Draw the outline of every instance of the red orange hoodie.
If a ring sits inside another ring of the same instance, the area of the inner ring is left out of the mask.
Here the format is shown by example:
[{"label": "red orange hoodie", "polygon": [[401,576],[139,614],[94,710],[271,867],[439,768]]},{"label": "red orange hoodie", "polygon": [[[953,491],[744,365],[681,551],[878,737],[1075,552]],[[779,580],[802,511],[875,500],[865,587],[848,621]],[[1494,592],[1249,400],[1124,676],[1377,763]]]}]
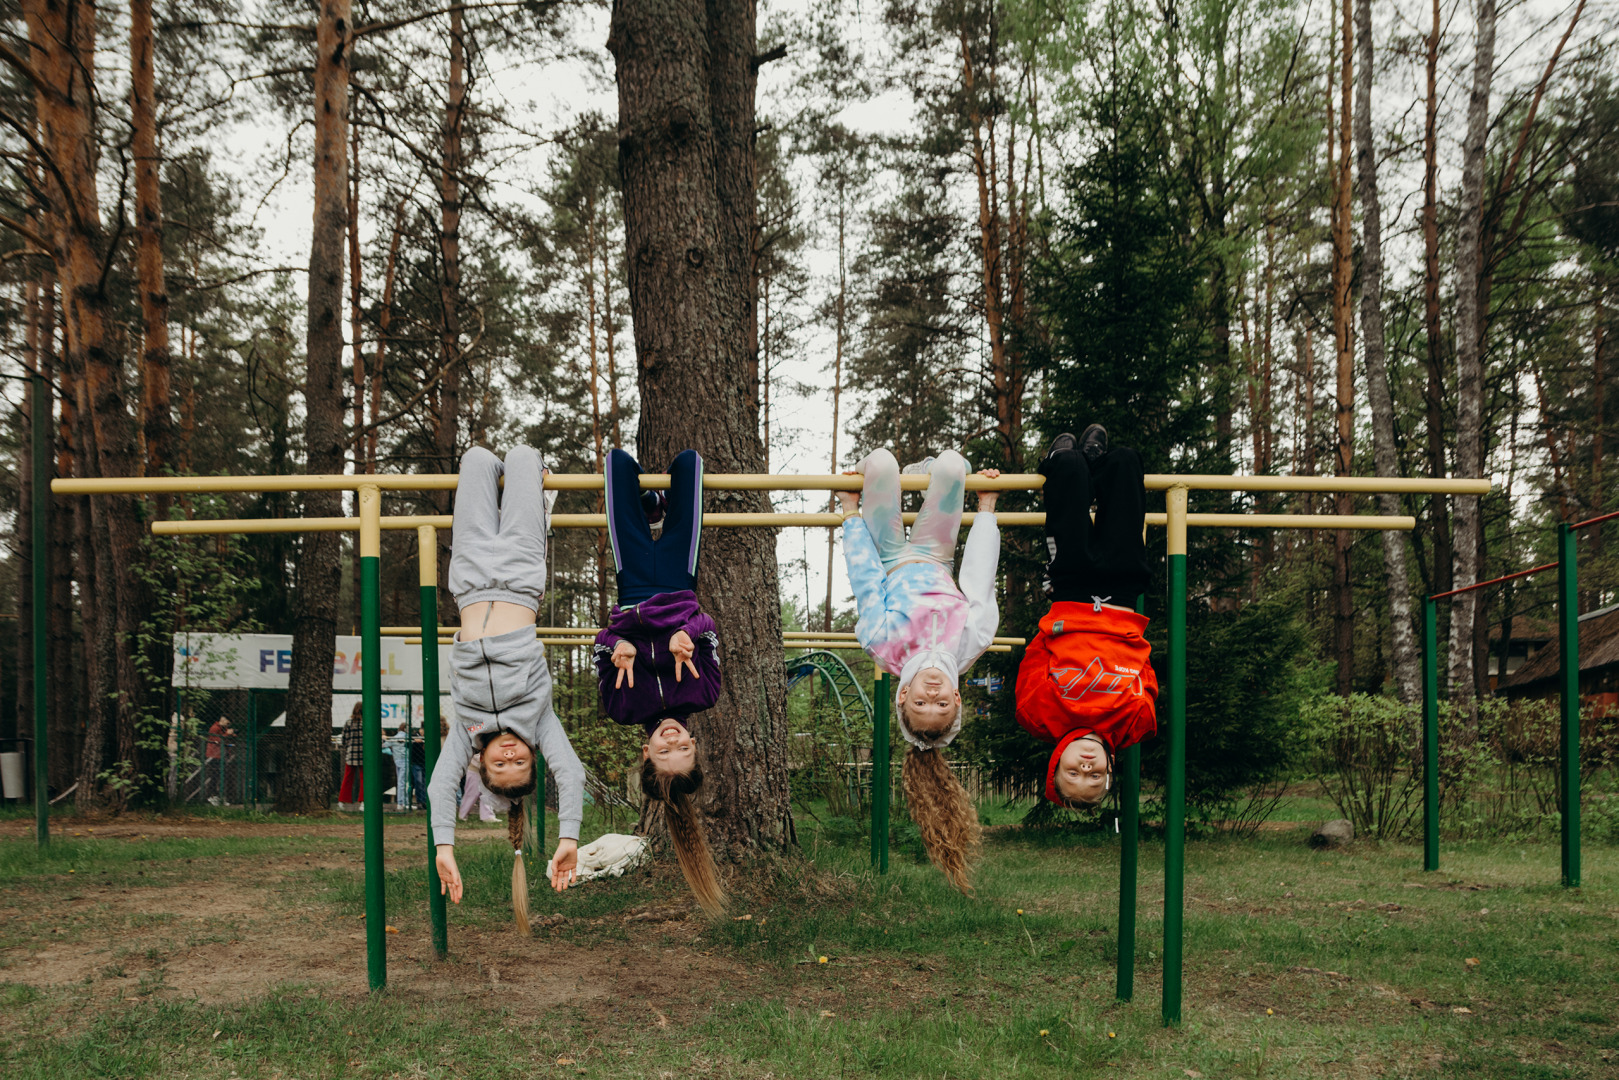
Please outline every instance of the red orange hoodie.
[{"label": "red orange hoodie", "polygon": [[1155,734],[1158,684],[1150,662],[1150,646],[1142,634],[1149,620],[1133,612],[1081,602],[1059,602],[1052,605],[1021,660],[1016,689],[1017,720],[1034,737],[1057,743],[1048,765],[1045,794],[1052,802],[1065,803],[1055,790],[1055,774],[1062,751],[1073,741],[1088,734],[1097,737],[1114,753]]}]

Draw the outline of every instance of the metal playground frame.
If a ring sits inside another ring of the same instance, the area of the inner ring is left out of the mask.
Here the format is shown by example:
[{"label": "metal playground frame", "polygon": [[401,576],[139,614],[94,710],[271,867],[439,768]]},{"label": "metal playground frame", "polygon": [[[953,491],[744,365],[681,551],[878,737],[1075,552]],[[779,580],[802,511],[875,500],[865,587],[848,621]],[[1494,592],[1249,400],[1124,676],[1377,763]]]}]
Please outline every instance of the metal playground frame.
[{"label": "metal playground frame", "polygon": [[[1192,527],[1412,530],[1411,516],[1189,513],[1190,491],[1484,495],[1491,489],[1488,480],[1167,474],[1146,476],[1145,487],[1166,492],[1166,512],[1148,515],[1147,524],[1167,526],[1168,648],[1161,674],[1166,685],[1159,732],[1167,741],[1162,1018],[1166,1025],[1180,1024],[1182,1011],[1185,821],[1187,530]],[[162,535],[330,531],[358,531],[362,653],[374,657],[381,650],[380,563],[382,530],[417,531],[421,627],[389,629],[419,635],[423,650],[424,735],[429,774],[439,753],[438,690],[437,529],[452,527],[451,516],[383,516],[383,493],[454,490],[455,474],[171,477],[58,479],[49,488],[58,494],[252,493],[333,490],[357,493],[356,517],[154,522],[152,532]],[[372,990],[386,986],[386,966],[381,755],[381,672],[375,664],[362,668],[368,977]],[[1122,811],[1117,997],[1133,998],[1139,815],[1140,747],[1119,754]],[[872,860],[878,874],[887,871],[890,675],[883,674],[874,692]],[[716,490],[858,490],[864,485],[860,475],[707,474],[702,486]],[[838,513],[708,513],[703,520],[708,527],[836,527],[844,518]],[[46,678],[36,678],[36,830],[39,844],[49,843],[44,789]],[[448,952],[445,900],[433,886],[433,839],[428,829],[429,912],[435,949],[441,958]],[[1035,473],[967,478],[973,490],[1039,490],[1044,479]],[[601,474],[549,474],[544,486],[558,490],[599,490],[604,486]],[[553,528],[602,528],[605,514],[553,514]],[[44,475],[35,484],[34,543],[44,550]],[[999,523],[1009,527],[1044,526],[1044,513],[997,513]],[[787,644],[849,647],[849,641],[816,634]],[[580,644],[580,631],[540,627],[559,636],[557,644]],[[34,604],[35,632],[43,642],[46,603]],[[668,487],[667,475],[643,474],[643,488]],[[902,476],[904,490],[922,490],[929,476]],[[44,559],[34,559],[35,588],[43,591]],[[544,835],[543,766],[539,796],[541,839]]]}]

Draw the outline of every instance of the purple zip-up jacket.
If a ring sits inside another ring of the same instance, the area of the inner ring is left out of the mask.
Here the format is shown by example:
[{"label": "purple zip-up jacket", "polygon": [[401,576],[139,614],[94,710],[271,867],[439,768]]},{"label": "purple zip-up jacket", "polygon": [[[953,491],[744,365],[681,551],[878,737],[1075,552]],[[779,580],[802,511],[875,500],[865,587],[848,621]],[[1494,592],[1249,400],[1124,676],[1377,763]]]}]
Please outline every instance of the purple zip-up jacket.
[{"label": "purple zip-up jacket", "polygon": [[[692,713],[713,707],[722,689],[715,621],[700,608],[695,592],[684,590],[655,595],[638,605],[615,608],[606,628],[598,633],[592,650],[603,708],[610,718],[622,724],[641,726],[650,734],[664,718],[672,717],[683,722]],[[701,677],[693,678],[688,667],[677,683],[673,656],[669,650],[669,638],[683,629],[695,644],[694,662]],[[611,655],[619,641],[628,641],[637,650],[633,668],[635,685],[615,686],[620,670],[611,663]]]}]

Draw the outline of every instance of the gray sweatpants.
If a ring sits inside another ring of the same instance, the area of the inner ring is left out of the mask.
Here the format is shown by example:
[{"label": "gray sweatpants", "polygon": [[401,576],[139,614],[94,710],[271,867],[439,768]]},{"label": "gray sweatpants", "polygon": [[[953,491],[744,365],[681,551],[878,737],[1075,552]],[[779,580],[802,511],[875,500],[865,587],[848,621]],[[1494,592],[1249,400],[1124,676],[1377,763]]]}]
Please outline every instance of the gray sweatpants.
[{"label": "gray sweatpants", "polygon": [[[546,569],[546,516],[543,487],[543,462],[537,450],[523,445],[510,450],[504,463],[488,449],[473,446],[462,458],[454,505],[453,546],[448,575],[448,588],[460,609],[477,602],[502,601],[521,605],[537,612],[545,591]],[[499,483],[503,474],[505,482],[503,497]]]}]

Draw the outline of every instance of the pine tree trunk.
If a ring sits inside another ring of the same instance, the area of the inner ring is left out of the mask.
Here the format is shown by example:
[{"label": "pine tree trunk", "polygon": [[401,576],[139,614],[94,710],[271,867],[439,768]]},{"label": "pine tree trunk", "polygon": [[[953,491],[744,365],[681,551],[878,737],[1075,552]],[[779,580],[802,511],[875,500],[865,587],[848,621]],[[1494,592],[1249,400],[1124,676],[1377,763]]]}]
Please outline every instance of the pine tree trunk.
[{"label": "pine tree trunk", "polygon": [[[1336,358],[1336,476],[1345,477],[1353,475],[1353,384],[1354,350],[1352,305],[1353,253],[1350,158],[1353,62],[1352,0],[1341,0],[1341,73],[1339,82],[1338,145],[1334,176],[1332,292],[1332,312]],[[1347,696],[1353,689],[1354,657],[1352,584],[1350,577],[1350,533],[1345,529],[1334,533],[1334,633],[1338,694]],[[1346,515],[1353,512],[1352,496],[1340,493],[1335,498],[1335,514]]]},{"label": "pine tree trunk", "polygon": [[[30,379],[24,382],[15,460],[17,488],[13,564],[17,594],[15,630],[16,693],[13,737],[33,734],[33,658],[35,643],[32,632],[34,603],[32,570],[35,553],[32,547],[33,438],[31,428],[33,421],[36,382]],[[36,281],[26,284],[23,311],[24,337],[23,356],[27,372],[45,375],[39,348],[39,287]]]},{"label": "pine tree trunk", "polygon": [[[347,219],[347,170],[348,84],[352,22],[350,0],[321,0],[317,26],[314,83],[314,209],[308,280],[305,402],[306,471],[311,474],[342,473],[345,456],[342,405],[344,243]],[[284,756],[276,802],[278,813],[305,813],[328,808],[331,782],[330,750],[332,671],[341,570],[340,533],[307,534],[298,566]],[[341,516],[343,503],[337,492],[312,492],[305,494],[305,516]]]},{"label": "pine tree trunk", "polygon": [[[138,246],[137,267],[142,319],[143,343],[141,371],[143,427],[145,447],[145,476],[161,475],[174,467],[171,409],[171,370],[168,317],[169,308],[162,243],[163,217],[156,115],[152,0],[130,0],[131,100],[132,154],[134,162]],[[157,517],[166,518],[170,496],[156,496]]]},{"label": "pine tree trunk", "polygon": [[[847,275],[846,270],[846,176],[840,171],[838,185],[838,291],[835,310],[835,335],[834,382],[832,389],[832,422],[830,460],[830,472],[839,473],[838,443],[840,422],[841,382],[846,330]],[[822,626],[823,632],[830,632],[832,628],[833,591],[836,530],[828,529],[827,584]],[[836,510],[835,494],[830,509]]]},{"label": "pine tree trunk", "polygon": [[[36,106],[41,140],[55,167],[44,171],[52,221],[52,254],[64,301],[67,352],[79,358],[100,476],[139,476],[139,461],[120,352],[108,343],[110,299],[106,289],[106,239],[99,215],[96,162],[97,139],[94,84],[97,16],[94,4],[80,0],[31,0],[23,6],[37,73]],[[137,727],[145,690],[134,653],[135,636],[152,600],[135,575],[143,531],[136,499],[126,495],[98,496],[108,557],[98,561],[96,582],[111,620],[107,644],[112,653],[112,685],[116,694],[114,728],[121,784],[114,792],[114,806],[122,806],[127,795],[138,794],[145,774]]]},{"label": "pine tree trunk", "polygon": [[[1474,72],[1467,113],[1467,129],[1463,144],[1463,164],[1456,263],[1457,475],[1464,477],[1483,476],[1482,408],[1483,370],[1480,299],[1484,176],[1491,82],[1493,77],[1496,10],[1494,0],[1478,0]],[[1474,629],[1477,594],[1467,593],[1455,599],[1450,630],[1449,673],[1453,700],[1471,700],[1475,694]],[[1454,587],[1465,587],[1477,581],[1482,540],[1479,496],[1458,496],[1455,501]]]},{"label": "pine tree trunk", "polygon": [[[759,431],[752,255],[755,217],[755,9],[752,0],[620,0],[614,7],[608,45],[617,63],[620,151],[630,290],[642,402],[637,450],[642,461],[655,469],[689,446],[700,451],[710,472],[759,472],[765,457]],[[774,534],[758,529],[713,529],[705,537],[699,597],[721,629],[726,657],[725,687],[719,705],[701,719],[711,837],[720,849],[775,849],[794,842],[786,766],[785,687],[780,657],[781,623]],[[710,492],[706,502],[710,510],[768,511],[770,501],[764,492]]]},{"label": "pine tree trunk", "polygon": [[[75,632],[73,537],[75,508],[85,501],[75,496],[56,496],[53,501],[49,526],[51,550],[50,676],[49,757],[49,783],[56,791],[65,791],[77,777],[81,733],[80,712],[82,697],[77,691],[77,682],[83,666],[74,664],[74,642],[84,636]],[[74,437],[76,386],[72,375],[60,361],[55,342],[55,275],[47,271],[41,278],[40,325],[40,347],[61,388],[56,438],[56,477],[72,477],[78,473]]]},{"label": "pine tree trunk", "polygon": [[[1354,115],[1359,197],[1362,209],[1361,328],[1372,416],[1373,446],[1377,476],[1398,476],[1392,396],[1388,379],[1383,314],[1381,308],[1383,278],[1380,205],[1377,183],[1377,162],[1371,116],[1373,49],[1370,0],[1355,0],[1355,23],[1360,66]],[[1406,703],[1420,699],[1421,676],[1412,620],[1412,600],[1404,536],[1391,530],[1382,533],[1392,635],[1393,663],[1398,698]],[[1402,513],[1400,496],[1385,493],[1379,496],[1379,512],[1390,517]]]}]

